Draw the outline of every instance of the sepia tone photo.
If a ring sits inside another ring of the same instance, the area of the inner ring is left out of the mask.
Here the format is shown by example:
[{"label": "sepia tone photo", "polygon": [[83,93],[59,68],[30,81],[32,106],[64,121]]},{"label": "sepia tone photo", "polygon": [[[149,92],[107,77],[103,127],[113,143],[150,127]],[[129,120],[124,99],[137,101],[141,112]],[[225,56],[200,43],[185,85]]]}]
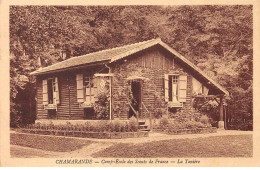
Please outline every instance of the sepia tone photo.
[{"label": "sepia tone photo", "polygon": [[162,166],[199,166],[202,158],[234,158],[253,159],[253,133],[255,129],[253,119],[253,5],[89,5],[9,5],[10,112],[9,122],[10,126],[10,159],[25,158],[51,158],[56,166],[72,165],[91,166],[153,166],[154,164]]}]

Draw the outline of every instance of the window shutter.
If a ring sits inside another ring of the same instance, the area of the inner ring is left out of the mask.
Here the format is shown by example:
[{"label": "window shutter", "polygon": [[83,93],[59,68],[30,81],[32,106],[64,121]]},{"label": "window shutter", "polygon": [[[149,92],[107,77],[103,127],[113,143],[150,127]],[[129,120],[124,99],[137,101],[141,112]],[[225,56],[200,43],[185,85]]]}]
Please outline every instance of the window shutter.
[{"label": "window shutter", "polygon": [[60,102],[59,91],[58,78],[59,77],[55,77],[55,93],[54,91],[56,99],[56,104],[59,104]]},{"label": "window shutter", "polygon": [[180,75],[179,77],[179,81],[178,86],[179,84],[178,93],[178,101],[181,102],[186,102],[187,86],[187,76],[185,75]]},{"label": "window shutter", "polygon": [[43,79],[45,80],[42,80],[43,90],[43,105],[47,105],[48,103],[48,92],[47,83],[47,79]]},{"label": "window shutter", "polygon": [[96,76],[93,80],[94,88],[93,86],[92,92],[94,99],[95,103],[98,99],[98,79]]},{"label": "window shutter", "polygon": [[78,74],[76,75],[77,87],[77,102],[81,103],[84,102],[84,94],[83,89],[84,91],[83,86],[83,74]]},{"label": "window shutter", "polygon": [[164,77],[164,81],[165,95],[165,101],[168,102],[169,100],[169,78],[168,74],[165,74]]}]

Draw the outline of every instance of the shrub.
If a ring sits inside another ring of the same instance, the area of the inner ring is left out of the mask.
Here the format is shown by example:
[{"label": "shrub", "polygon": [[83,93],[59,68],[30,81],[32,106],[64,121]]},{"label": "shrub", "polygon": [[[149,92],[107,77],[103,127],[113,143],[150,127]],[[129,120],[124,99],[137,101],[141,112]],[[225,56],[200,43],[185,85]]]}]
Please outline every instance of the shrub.
[{"label": "shrub", "polygon": [[128,132],[130,131],[129,122],[125,122],[125,131]]},{"label": "shrub", "polygon": [[54,123],[51,121],[49,124],[50,129],[54,129],[55,127]]},{"label": "shrub", "polygon": [[67,120],[65,127],[66,130],[70,131],[72,128],[72,124],[68,121]]},{"label": "shrub", "polygon": [[98,121],[98,126],[99,124],[98,128],[98,132],[102,132],[109,131],[110,126],[109,125],[107,121],[103,121],[102,120]]},{"label": "shrub", "polygon": [[202,115],[199,119],[199,123],[200,122],[206,125],[209,124],[209,119],[206,115]]},{"label": "shrub", "polygon": [[138,130],[138,123],[137,119],[133,116],[129,119],[129,130],[135,132]]},{"label": "shrub", "polygon": [[187,121],[186,124],[186,128],[190,129],[201,128],[206,127],[205,124],[204,124],[200,122],[198,122],[194,120],[189,120],[191,121]]},{"label": "shrub", "polygon": [[90,122],[86,122],[84,126],[84,128],[86,131],[90,131],[91,129],[91,127]]},{"label": "shrub", "polygon": [[118,119],[116,119],[112,121],[112,128],[113,130],[111,131],[120,132],[121,131],[121,127],[123,126],[122,122]]},{"label": "shrub", "polygon": [[41,123],[39,122],[38,121],[35,125],[36,129],[40,129]]},{"label": "shrub", "polygon": [[128,132],[129,131],[129,127],[128,122],[124,121],[122,121],[121,124],[121,132]]},{"label": "shrub", "polygon": [[160,119],[165,111],[164,109],[158,108],[160,109],[155,109],[154,114],[153,112],[153,117],[157,119]]},{"label": "shrub", "polygon": [[160,126],[163,128],[167,128],[169,123],[168,117],[165,115],[164,114],[160,120]]},{"label": "shrub", "polygon": [[93,122],[90,124],[90,131],[97,132],[99,132],[101,128],[100,127],[98,123],[100,122],[95,122],[97,121]]},{"label": "shrub", "polygon": [[98,94],[98,99],[95,103],[94,106],[94,110],[97,115],[96,114],[97,119],[101,119],[105,120],[109,119],[109,93],[103,92],[102,92]]},{"label": "shrub", "polygon": [[186,127],[186,123],[184,122],[179,122],[175,120],[170,122],[169,122],[168,126],[169,130],[172,129],[172,130],[179,129],[185,129]]}]

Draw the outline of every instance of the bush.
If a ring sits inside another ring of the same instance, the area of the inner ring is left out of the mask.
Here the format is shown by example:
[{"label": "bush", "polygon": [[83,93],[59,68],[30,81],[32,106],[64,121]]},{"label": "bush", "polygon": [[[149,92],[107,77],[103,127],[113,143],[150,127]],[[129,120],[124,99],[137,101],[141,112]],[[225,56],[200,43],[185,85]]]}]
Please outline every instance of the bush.
[{"label": "bush", "polygon": [[138,129],[138,123],[137,119],[133,116],[129,119],[129,131],[136,132]]},{"label": "bush", "polygon": [[98,99],[95,103],[94,106],[94,110],[96,113],[97,114],[96,117],[98,119],[106,120],[109,119],[109,93],[108,93],[103,92],[98,94]]},{"label": "bush", "polygon": [[116,119],[111,122],[104,120],[94,121],[90,123],[91,122],[87,122],[84,124],[71,124],[70,122],[66,122],[66,124],[62,125],[63,124],[55,125],[52,123],[48,124],[42,123],[38,123],[25,126],[25,128],[33,130],[36,129],[48,130],[55,131],[65,130],[67,132],[79,131],[82,132],[110,132],[127,132],[131,131],[134,132],[138,130],[138,123],[136,118],[135,117],[131,117],[133,118],[130,118],[129,122]]},{"label": "bush", "polygon": [[202,115],[199,119],[199,123],[200,122],[206,125],[210,123],[208,122],[210,122],[208,117],[206,115]]},{"label": "bush", "polygon": [[181,129],[185,129],[186,127],[186,123],[184,122],[179,122],[175,120],[170,122],[169,122],[168,126],[169,130],[172,129],[172,130]]},{"label": "bush", "polygon": [[121,128],[120,126],[120,122],[119,119],[114,119],[110,124],[111,132],[119,132]]},{"label": "bush", "polygon": [[130,130],[129,122],[125,122],[125,131],[127,132],[131,131]]},{"label": "bush", "polygon": [[153,112],[153,117],[156,119],[160,119],[162,116],[164,112],[165,114],[165,109],[164,109],[158,108],[160,109],[155,109],[154,114]]},{"label": "bush", "polygon": [[160,120],[160,126],[165,129],[166,128],[168,127],[169,121],[167,116],[165,115],[164,114]]},{"label": "bush", "polygon": [[102,120],[98,121],[97,125],[98,123],[98,132],[102,132],[109,131],[110,126],[109,125],[107,121],[103,121]]},{"label": "bush", "polygon": [[191,121],[187,121],[186,124],[186,128],[191,129],[201,128],[206,127],[205,124],[204,124],[200,122],[198,122],[194,120],[189,120]]},{"label": "bush", "polygon": [[90,122],[86,122],[84,126],[85,131],[91,131],[92,128]]},{"label": "bush", "polygon": [[248,131],[252,131],[253,129],[253,122],[251,121],[245,121],[247,122],[241,121],[238,121],[234,122],[230,122],[228,125],[228,129],[231,130],[239,130]]}]

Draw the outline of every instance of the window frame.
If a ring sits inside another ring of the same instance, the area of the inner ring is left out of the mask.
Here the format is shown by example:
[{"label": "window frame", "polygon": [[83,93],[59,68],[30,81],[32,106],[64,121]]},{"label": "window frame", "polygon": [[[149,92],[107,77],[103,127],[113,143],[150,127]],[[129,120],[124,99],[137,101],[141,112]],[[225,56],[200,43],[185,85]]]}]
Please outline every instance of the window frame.
[{"label": "window frame", "polygon": [[[54,110],[56,109],[57,111],[57,104],[60,104],[58,103],[60,102],[57,103],[57,92],[60,90],[56,89],[56,78],[58,77],[50,77],[42,80],[45,80],[47,84],[46,83],[47,93],[47,103],[42,105],[44,105],[44,110]],[[50,98],[52,97],[52,102],[50,102]],[[51,80],[51,85],[49,83]],[[49,94],[53,93],[52,94],[52,95]],[[50,88],[51,87],[51,90]],[[49,93],[50,92],[52,93]],[[59,99],[59,96],[58,97]]]},{"label": "window frame", "polygon": [[[168,87],[169,87],[168,91],[168,95],[169,97],[168,102],[172,103],[173,101],[173,95],[174,97],[173,92],[173,88],[174,80],[176,85],[177,83],[176,88],[176,98],[179,103],[178,98],[178,92],[179,80],[179,76],[181,75],[177,74],[168,74]],[[174,78],[175,76],[175,80]]]},{"label": "window frame", "polygon": [[[94,104],[95,100],[95,92],[94,92],[95,90],[94,77],[90,75],[83,74],[83,93],[84,103],[90,104]],[[87,87],[89,90],[89,94],[87,94]],[[88,102],[87,99],[88,95],[90,100]],[[86,82],[88,82],[87,86],[86,83]]]},{"label": "window frame", "polygon": [[[47,80],[47,84],[48,98],[48,105],[52,105],[56,104],[56,98],[54,101],[54,96],[56,91],[55,88],[55,78],[51,77],[53,78],[48,78]],[[49,87],[49,82],[51,79],[51,85],[52,99],[52,103],[50,103],[50,92],[49,94],[50,90],[49,89],[50,85]]]}]

